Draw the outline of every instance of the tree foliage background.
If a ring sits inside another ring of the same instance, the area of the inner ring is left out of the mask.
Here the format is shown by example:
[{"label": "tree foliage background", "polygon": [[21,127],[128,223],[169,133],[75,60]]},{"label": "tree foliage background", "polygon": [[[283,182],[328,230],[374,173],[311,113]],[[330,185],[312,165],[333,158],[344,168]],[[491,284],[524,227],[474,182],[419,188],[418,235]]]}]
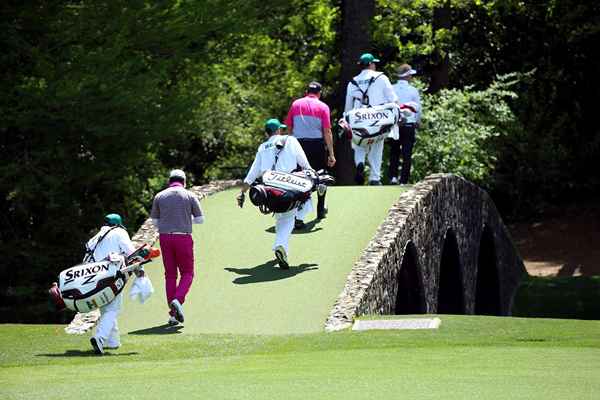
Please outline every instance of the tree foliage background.
[{"label": "tree foliage background", "polygon": [[[7,0],[0,5],[3,51],[0,55],[0,209],[0,298],[4,320],[29,321],[48,319],[43,292],[59,271],[81,260],[83,242],[94,232],[107,212],[121,212],[131,232],[146,218],[153,194],[165,184],[165,173],[172,167],[184,168],[195,185],[212,179],[242,177],[262,137],[262,122],[269,117],[283,118],[292,100],[302,95],[306,82],[316,79],[325,85],[324,101],[331,103],[334,119],[339,118],[339,101],[345,87],[339,73],[356,68],[343,47],[352,42],[354,3],[347,0],[262,0],[150,1],[140,0],[21,1]],[[391,78],[395,67],[406,61],[418,69],[425,111],[415,151],[413,180],[438,171],[458,173],[487,188],[507,217],[528,215],[547,203],[599,194],[600,170],[596,165],[600,151],[600,137],[594,116],[600,85],[598,58],[594,54],[600,42],[600,5],[596,2],[557,0],[550,2],[435,0],[376,0],[369,28],[368,49],[382,59],[380,66]],[[15,304],[32,304],[27,311]]]}]

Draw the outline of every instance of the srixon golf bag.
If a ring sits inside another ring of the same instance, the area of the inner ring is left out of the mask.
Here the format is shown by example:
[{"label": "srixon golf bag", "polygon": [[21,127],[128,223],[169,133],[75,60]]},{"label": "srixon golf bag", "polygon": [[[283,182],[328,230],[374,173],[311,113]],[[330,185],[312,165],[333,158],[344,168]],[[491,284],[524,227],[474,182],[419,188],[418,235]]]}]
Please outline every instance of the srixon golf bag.
[{"label": "srixon golf bag", "polygon": [[112,252],[103,260],[97,262],[83,263],[62,271],[59,275],[59,282],[53,284],[49,291],[50,296],[58,311],[66,308],[78,312],[85,313],[108,304],[122,291],[129,277],[152,259],[161,255],[159,250],[144,244],[127,257]]},{"label": "srixon golf bag", "polygon": [[370,107],[364,107],[358,108],[345,112],[342,119],[339,122],[340,127],[344,130],[347,136],[354,144],[365,147],[386,139],[388,134],[395,125],[402,121],[402,115],[399,104],[393,103],[386,103],[386,104]]},{"label": "srixon golf bag", "polygon": [[289,173],[271,170],[267,170],[263,175],[261,179],[250,188],[249,196],[252,204],[259,208],[262,213],[267,214],[274,212],[279,213],[286,212],[298,207],[304,202],[309,199],[312,192],[318,190],[323,193],[326,189],[326,186],[333,184],[335,180],[323,170],[316,172],[312,170],[305,170],[293,173]]}]

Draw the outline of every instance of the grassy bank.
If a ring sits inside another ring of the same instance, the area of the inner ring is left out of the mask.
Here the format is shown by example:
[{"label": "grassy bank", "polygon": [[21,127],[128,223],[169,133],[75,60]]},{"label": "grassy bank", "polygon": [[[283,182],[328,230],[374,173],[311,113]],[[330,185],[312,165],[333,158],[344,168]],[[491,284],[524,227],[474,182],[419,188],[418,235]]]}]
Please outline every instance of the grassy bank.
[{"label": "grassy bank", "polygon": [[0,397],[4,399],[33,398],[54,399],[76,397],[110,396],[117,399],[135,398],[154,399],[174,398],[249,399],[263,398],[310,399],[398,398],[443,399],[483,398],[488,399],[593,399],[600,391],[600,383],[597,378],[600,367],[600,321],[584,321],[461,316],[442,316],[442,327],[434,331],[386,331],[323,333],[295,335],[215,335],[182,333],[178,330],[158,332],[134,333],[124,336],[122,348],[101,357],[92,355],[87,336],[66,335],[61,326],[0,325]]}]

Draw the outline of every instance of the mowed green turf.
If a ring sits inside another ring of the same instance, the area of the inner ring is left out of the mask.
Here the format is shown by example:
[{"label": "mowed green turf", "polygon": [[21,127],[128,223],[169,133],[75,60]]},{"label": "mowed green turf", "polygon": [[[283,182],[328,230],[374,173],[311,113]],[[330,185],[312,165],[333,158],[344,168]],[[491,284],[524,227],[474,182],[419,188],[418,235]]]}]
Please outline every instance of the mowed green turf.
[{"label": "mowed green turf", "polygon": [[441,329],[431,331],[384,331],[323,333],[294,335],[220,335],[187,333],[128,335],[124,337],[122,348],[99,358],[91,353],[87,336],[66,335],[61,326],[0,325],[0,399],[58,399],[73,398],[150,399],[401,399],[597,399],[600,392],[600,321],[557,320],[462,316],[441,316]]},{"label": "mowed green turf", "polygon": [[[305,222],[310,226],[306,231],[291,234],[289,255],[290,270],[280,270],[275,263],[272,247],[275,236],[274,229],[275,219],[270,215],[263,215],[248,201],[243,209],[237,208],[235,199],[238,189],[221,192],[202,201],[202,206],[206,214],[206,224],[194,226],[196,276],[192,288],[184,306],[186,320],[182,331],[186,333],[219,333],[274,334],[317,332],[323,330],[324,323],[337,297],[343,288],[348,273],[403,190],[400,186],[383,186],[379,187],[332,187],[326,196],[330,211],[326,219],[316,222],[314,211]],[[164,288],[162,260],[146,266],[156,291],[149,301],[142,305],[126,301],[120,323],[122,333],[141,332],[164,325],[168,319]]]}]

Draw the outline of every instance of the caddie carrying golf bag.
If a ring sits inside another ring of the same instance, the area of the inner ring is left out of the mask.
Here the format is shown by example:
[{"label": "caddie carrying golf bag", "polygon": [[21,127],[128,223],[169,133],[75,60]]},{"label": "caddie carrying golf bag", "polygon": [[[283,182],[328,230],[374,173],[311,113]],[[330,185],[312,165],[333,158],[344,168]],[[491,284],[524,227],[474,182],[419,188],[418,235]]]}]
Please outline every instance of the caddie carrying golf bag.
[{"label": "caddie carrying golf bag", "polygon": [[316,172],[312,170],[305,170],[293,173],[289,173],[271,170],[267,170],[263,175],[259,183],[254,184],[250,189],[249,195],[251,203],[260,209],[261,213],[268,214],[273,212],[280,213],[286,212],[298,207],[304,202],[309,199],[312,192],[318,190],[322,193],[326,190],[326,186],[333,184],[335,180],[323,170]]},{"label": "caddie carrying golf bag", "polygon": [[392,128],[401,121],[401,117],[400,106],[395,103],[386,103],[386,104],[370,107],[364,107],[358,108],[345,112],[342,119],[338,122],[345,132],[348,138],[356,145],[364,147],[384,140]]},{"label": "caddie carrying golf bag", "polygon": [[108,304],[123,290],[128,279],[134,271],[138,270],[144,265],[160,255],[159,250],[144,244],[127,257],[112,252],[103,260],[97,262],[85,263],[77,265],[62,271],[59,275],[59,282],[54,284],[48,291],[58,311],[66,308],[78,312],[85,313]]}]

